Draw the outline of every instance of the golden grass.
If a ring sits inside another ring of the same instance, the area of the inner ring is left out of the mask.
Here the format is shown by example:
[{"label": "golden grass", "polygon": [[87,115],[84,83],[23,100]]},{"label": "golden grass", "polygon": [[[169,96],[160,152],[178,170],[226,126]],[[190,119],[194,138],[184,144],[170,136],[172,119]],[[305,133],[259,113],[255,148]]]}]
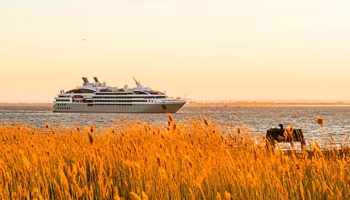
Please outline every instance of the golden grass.
[{"label": "golden grass", "polygon": [[335,153],[326,156],[315,146],[313,154],[288,154],[280,151],[270,152],[262,145],[254,143],[251,137],[240,129],[239,133],[233,132],[224,136],[218,126],[206,121],[195,121],[176,124],[170,116],[167,126],[155,126],[138,122],[131,122],[121,125],[102,129],[73,127],[65,129],[57,129],[47,126],[41,129],[20,125],[0,125],[0,199],[7,199],[50,199],[143,199],[350,199],[350,157],[347,152],[341,156]]}]

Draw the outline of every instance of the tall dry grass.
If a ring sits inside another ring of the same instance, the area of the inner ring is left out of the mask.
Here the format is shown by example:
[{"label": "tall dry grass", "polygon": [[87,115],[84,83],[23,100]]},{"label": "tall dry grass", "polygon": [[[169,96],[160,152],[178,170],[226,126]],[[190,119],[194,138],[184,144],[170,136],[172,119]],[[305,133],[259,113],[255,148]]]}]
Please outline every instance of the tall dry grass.
[{"label": "tall dry grass", "polygon": [[125,199],[350,199],[350,156],[346,152],[341,155],[336,153],[325,156],[315,144],[313,154],[287,154],[281,151],[269,151],[262,145],[256,144],[251,137],[242,130],[224,135],[217,125],[205,121],[195,121],[176,124],[170,115],[167,126],[154,126],[138,122],[129,122],[123,125],[102,129],[73,127],[66,129],[57,129],[47,126],[43,128],[36,128],[20,125],[0,125],[0,199]]}]

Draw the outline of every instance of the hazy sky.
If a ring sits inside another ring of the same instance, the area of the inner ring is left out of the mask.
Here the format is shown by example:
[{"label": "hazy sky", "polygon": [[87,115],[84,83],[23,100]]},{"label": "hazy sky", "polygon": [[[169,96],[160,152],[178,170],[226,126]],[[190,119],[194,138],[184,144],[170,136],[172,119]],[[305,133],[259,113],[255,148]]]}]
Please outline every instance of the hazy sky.
[{"label": "hazy sky", "polygon": [[81,84],[81,76],[98,76],[100,80],[115,86],[123,87],[125,83],[133,87],[132,77],[139,79],[144,85],[167,91],[170,96],[186,97],[195,100],[318,99],[350,99],[350,1],[295,0],[291,1],[275,0],[243,0],[239,1],[229,0],[127,0],[123,1],[113,0],[55,0],[9,0],[0,2],[0,78],[2,86],[0,102],[51,102],[61,89],[68,90]]}]

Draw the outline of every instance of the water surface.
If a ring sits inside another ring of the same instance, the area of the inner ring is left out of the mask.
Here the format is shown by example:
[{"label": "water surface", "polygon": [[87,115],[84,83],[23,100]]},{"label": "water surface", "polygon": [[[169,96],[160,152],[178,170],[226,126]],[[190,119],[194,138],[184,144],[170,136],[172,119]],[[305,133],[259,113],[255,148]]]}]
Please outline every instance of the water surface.
[{"label": "water surface", "polygon": [[[342,144],[350,145],[350,107],[346,106],[293,106],[249,107],[226,107],[222,106],[218,107],[192,107],[188,106],[183,108],[177,113],[173,115],[174,119],[178,121],[199,118],[206,118],[214,121],[222,125],[249,125],[252,129],[255,135],[262,135],[268,128],[275,127],[281,123],[288,124],[292,120],[295,128],[303,128],[307,142],[314,140],[318,141],[322,144],[331,144],[333,141],[338,147]],[[54,113],[49,110],[32,109],[27,108],[22,110],[0,110],[0,123],[14,123],[12,122],[27,124],[39,127],[43,127],[47,123],[51,125],[60,127],[76,125],[83,126],[95,125],[103,127],[104,126],[122,122],[124,120],[139,120],[148,122],[152,124],[165,124],[167,120],[167,114],[149,114],[95,113]],[[316,123],[316,116],[323,116],[325,123],[323,127]]]}]

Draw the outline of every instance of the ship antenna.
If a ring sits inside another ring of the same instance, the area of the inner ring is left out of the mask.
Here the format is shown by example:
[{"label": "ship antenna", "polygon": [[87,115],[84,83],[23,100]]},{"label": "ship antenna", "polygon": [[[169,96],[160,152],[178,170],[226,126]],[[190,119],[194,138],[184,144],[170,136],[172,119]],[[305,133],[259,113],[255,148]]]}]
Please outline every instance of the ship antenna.
[{"label": "ship antenna", "polygon": [[141,87],[141,85],[139,81],[138,81],[133,77],[134,80],[137,86],[137,87]]}]

